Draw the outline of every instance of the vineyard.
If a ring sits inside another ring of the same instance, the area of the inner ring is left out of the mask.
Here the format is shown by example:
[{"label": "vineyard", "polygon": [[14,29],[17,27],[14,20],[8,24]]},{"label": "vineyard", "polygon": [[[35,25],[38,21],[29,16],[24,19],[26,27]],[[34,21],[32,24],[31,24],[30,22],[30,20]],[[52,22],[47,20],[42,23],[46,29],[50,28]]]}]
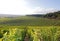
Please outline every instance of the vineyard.
[{"label": "vineyard", "polygon": [[[8,28],[6,25],[6,28],[2,29],[4,28],[0,28],[0,41],[60,41],[60,27],[58,26],[47,26],[49,27],[45,26],[43,27],[41,26],[42,27],[36,26],[25,26],[27,27],[19,26],[9,26],[12,28]],[[24,28],[19,28],[19,27],[23,27]]]},{"label": "vineyard", "polygon": [[60,20],[51,19],[47,19],[45,18],[44,20],[44,18],[30,17],[22,17],[20,18],[14,18],[16,19],[12,18],[4,18],[0,19],[0,41],[60,41]]}]

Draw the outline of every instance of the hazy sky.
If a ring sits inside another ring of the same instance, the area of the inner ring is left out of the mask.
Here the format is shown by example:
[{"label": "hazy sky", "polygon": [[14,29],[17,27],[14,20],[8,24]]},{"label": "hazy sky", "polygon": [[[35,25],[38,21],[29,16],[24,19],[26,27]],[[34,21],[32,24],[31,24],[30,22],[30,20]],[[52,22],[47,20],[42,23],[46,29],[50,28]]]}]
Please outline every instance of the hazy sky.
[{"label": "hazy sky", "polygon": [[40,14],[44,13],[53,12],[59,10],[60,10],[60,0],[0,0],[0,14],[13,14],[18,15],[16,14],[20,15],[31,14]]}]

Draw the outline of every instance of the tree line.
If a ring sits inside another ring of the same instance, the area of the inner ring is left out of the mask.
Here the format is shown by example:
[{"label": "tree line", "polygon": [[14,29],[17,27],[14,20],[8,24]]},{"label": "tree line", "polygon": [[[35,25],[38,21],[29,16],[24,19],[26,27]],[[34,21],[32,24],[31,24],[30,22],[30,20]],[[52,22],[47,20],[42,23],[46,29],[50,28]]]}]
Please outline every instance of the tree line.
[{"label": "tree line", "polygon": [[50,18],[57,19],[55,18],[60,19],[60,11],[55,11],[57,12],[52,12],[44,14],[38,14],[26,15],[27,16],[39,17],[48,18]]}]

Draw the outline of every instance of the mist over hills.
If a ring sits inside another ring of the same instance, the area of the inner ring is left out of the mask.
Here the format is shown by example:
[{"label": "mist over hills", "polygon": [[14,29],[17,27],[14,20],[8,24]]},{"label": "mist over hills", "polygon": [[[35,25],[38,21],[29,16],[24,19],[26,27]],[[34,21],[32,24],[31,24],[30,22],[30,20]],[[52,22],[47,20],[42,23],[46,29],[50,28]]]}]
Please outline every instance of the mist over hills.
[{"label": "mist over hills", "polygon": [[0,14],[0,17],[18,17],[22,15],[18,15],[6,14]]}]

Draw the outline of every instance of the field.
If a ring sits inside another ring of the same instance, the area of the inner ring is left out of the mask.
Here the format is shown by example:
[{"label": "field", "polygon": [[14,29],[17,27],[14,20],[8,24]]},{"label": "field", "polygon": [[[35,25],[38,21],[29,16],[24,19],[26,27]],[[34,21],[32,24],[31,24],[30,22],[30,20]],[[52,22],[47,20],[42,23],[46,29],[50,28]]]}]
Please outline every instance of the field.
[{"label": "field", "polygon": [[24,17],[11,18],[0,18],[0,41],[60,41],[60,20],[54,19],[50,19],[37,17],[32,17],[22,16]]}]

